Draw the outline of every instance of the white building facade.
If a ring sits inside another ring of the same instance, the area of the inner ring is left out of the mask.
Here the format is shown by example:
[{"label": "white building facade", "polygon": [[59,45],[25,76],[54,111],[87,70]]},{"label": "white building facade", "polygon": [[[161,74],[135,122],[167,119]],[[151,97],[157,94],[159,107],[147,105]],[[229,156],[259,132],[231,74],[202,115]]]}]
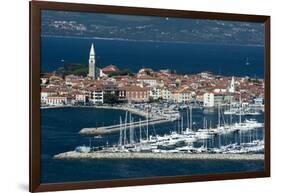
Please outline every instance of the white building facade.
[{"label": "white building facade", "polygon": [[203,96],[203,106],[206,107],[214,107],[215,103],[214,98],[214,93],[204,93]]},{"label": "white building facade", "polygon": [[62,106],[67,104],[67,97],[63,96],[49,96],[48,98],[47,96],[46,104],[52,106]]},{"label": "white building facade", "polygon": [[100,104],[104,103],[104,94],[103,90],[95,90],[91,92],[91,98],[88,100],[94,104]]}]

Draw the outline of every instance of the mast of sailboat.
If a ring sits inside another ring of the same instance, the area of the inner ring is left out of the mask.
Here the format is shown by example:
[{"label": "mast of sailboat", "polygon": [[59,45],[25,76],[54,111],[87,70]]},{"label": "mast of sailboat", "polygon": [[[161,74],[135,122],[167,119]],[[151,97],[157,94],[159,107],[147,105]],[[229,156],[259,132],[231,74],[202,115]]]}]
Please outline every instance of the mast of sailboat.
[{"label": "mast of sailboat", "polygon": [[232,125],[232,114],[230,112],[230,125]]},{"label": "mast of sailboat", "polygon": [[187,114],[186,116],[187,124],[186,128],[186,132],[189,132],[189,112],[188,114],[189,108],[187,107],[186,115]]},{"label": "mast of sailboat", "polygon": [[204,115],[203,120],[203,129],[207,128],[206,127],[206,120]]},{"label": "mast of sailboat", "polygon": [[177,133],[181,132],[180,131],[180,119],[178,119],[177,122]]},{"label": "mast of sailboat", "polygon": [[183,133],[183,114],[181,117],[181,133]]},{"label": "mast of sailboat", "polygon": [[139,117],[139,139],[140,143],[142,139],[141,126],[141,119]]},{"label": "mast of sailboat", "polygon": [[[132,135],[131,133],[132,137],[132,143],[134,143],[135,142],[134,137],[135,131],[133,125],[132,127]],[[132,123],[134,123],[134,118],[132,116]]]},{"label": "mast of sailboat", "polygon": [[226,123],[224,115],[222,108],[220,108],[222,120],[223,121],[223,125],[226,125]]},{"label": "mast of sailboat", "polygon": [[218,138],[218,143],[220,144],[218,144],[220,149],[221,145],[221,135],[219,133]]},{"label": "mast of sailboat", "polygon": [[241,118],[242,110],[241,112],[242,106],[241,97],[241,93],[240,91],[239,104],[239,124],[241,124]]},{"label": "mast of sailboat", "polygon": [[122,146],[123,135],[122,137],[123,132],[122,129],[123,131],[122,126],[122,118],[120,115],[120,131],[119,142],[119,146]]},{"label": "mast of sailboat", "polygon": [[148,123],[149,119],[148,121],[149,117],[149,109],[147,112],[147,120],[146,125],[147,123],[146,127],[147,126],[146,130],[146,134],[147,140],[148,142],[148,131],[149,121]]},{"label": "mast of sailboat", "polygon": [[126,111],[124,125],[124,143],[123,143],[125,146],[126,142],[126,131],[127,127],[126,129],[127,125],[127,117],[128,111]]},{"label": "mast of sailboat", "polygon": [[134,136],[133,126],[132,128],[133,119],[131,115],[131,114],[130,112],[129,121],[129,125],[130,123],[129,129],[130,127],[129,132],[130,140],[130,144],[134,143],[133,134]]},{"label": "mast of sailboat", "polygon": [[220,104],[218,104],[218,126],[217,126],[219,129],[220,125]]},{"label": "mast of sailboat", "polygon": [[192,132],[192,106],[190,106],[190,129]]}]

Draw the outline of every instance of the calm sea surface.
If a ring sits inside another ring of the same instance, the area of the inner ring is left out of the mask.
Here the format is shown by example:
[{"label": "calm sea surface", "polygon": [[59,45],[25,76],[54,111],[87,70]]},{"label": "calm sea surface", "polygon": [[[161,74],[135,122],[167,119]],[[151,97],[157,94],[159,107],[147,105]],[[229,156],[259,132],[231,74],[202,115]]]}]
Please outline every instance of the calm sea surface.
[{"label": "calm sea surface", "polygon": [[[185,175],[232,172],[247,171],[262,171],[264,168],[264,161],[211,161],[203,160],[199,161],[169,160],[53,160],[52,157],[56,154],[63,152],[72,150],[77,146],[85,144],[89,145],[89,137],[77,134],[81,128],[114,124],[119,122],[119,116],[125,116],[124,111],[87,108],[57,108],[55,109],[41,109],[41,116],[41,183],[71,182],[75,181],[102,180],[126,178],[136,178],[162,176]],[[149,134],[160,134],[167,133],[178,129],[178,122],[150,126]],[[118,143],[119,133],[104,136],[101,140],[92,138],[92,145],[97,146],[106,145],[107,141],[110,145]],[[252,138],[263,139],[263,129],[258,129],[260,130],[244,133],[242,138],[243,142],[247,142]],[[194,129],[202,127],[203,117],[202,111],[194,108],[193,121],[197,123],[193,125]],[[220,140],[222,144],[226,144],[234,142],[239,139],[238,134],[231,134],[222,136]],[[207,121],[212,121],[213,126],[217,123],[217,113],[206,116]],[[263,115],[254,117],[263,123]],[[214,146],[218,146],[218,139],[214,138]],[[142,117],[134,115],[134,121]],[[202,142],[198,142],[194,146],[201,146]],[[209,140],[207,145],[211,146],[212,142]],[[139,136],[137,130],[135,136]],[[184,127],[187,125],[184,122]]]},{"label": "calm sea surface", "polygon": [[[120,69],[128,68],[136,72],[143,67],[150,67],[155,70],[171,68],[176,70],[179,73],[198,73],[204,71],[209,71],[216,74],[240,76],[263,77],[264,70],[263,66],[264,62],[264,47],[258,46],[226,45],[202,44],[175,43],[143,42],[112,40],[75,39],[70,38],[41,37],[41,66],[43,72],[53,71],[65,64],[73,63],[88,64],[89,51],[92,42],[95,44],[96,62],[98,67],[103,67],[110,64],[116,64]],[[250,65],[246,65],[247,57]]]}]

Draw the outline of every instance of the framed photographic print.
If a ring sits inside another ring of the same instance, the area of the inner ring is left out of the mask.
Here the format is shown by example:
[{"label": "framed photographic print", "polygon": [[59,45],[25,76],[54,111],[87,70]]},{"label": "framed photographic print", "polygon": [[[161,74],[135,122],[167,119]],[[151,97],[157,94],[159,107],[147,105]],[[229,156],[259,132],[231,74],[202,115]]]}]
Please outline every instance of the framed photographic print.
[{"label": "framed photographic print", "polygon": [[265,177],[270,177],[270,16],[200,12],[159,9],[32,1],[30,5],[30,192],[140,185],[233,179]]}]

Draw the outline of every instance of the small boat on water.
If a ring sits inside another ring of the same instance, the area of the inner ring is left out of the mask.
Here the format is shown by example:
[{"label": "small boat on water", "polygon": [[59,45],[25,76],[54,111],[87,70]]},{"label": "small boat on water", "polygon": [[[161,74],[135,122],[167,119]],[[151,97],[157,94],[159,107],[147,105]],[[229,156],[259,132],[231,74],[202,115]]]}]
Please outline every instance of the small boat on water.
[{"label": "small boat on water", "polygon": [[245,64],[246,66],[250,65],[249,58],[247,56]]},{"label": "small boat on water", "polygon": [[174,121],[179,119],[180,117],[180,113],[177,111],[173,110],[169,110],[165,109],[167,110],[163,110],[161,115],[169,120]]},{"label": "small boat on water", "polygon": [[75,151],[81,153],[89,153],[91,151],[91,147],[88,147],[84,145],[83,146],[79,146],[75,148]]}]

